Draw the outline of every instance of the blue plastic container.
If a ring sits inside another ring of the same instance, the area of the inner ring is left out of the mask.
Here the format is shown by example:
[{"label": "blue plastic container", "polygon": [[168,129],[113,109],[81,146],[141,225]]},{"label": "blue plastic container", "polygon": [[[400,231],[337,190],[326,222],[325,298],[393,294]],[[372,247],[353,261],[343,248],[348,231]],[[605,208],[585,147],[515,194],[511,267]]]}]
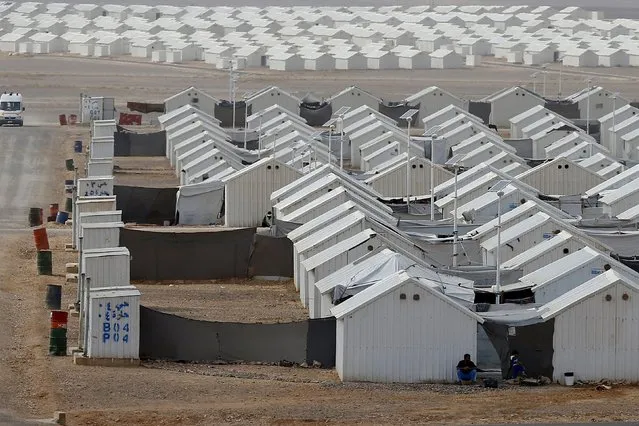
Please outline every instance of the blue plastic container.
[{"label": "blue plastic container", "polygon": [[56,218],[56,222],[60,224],[65,224],[69,217],[69,213],[64,211],[59,211],[57,214]]}]

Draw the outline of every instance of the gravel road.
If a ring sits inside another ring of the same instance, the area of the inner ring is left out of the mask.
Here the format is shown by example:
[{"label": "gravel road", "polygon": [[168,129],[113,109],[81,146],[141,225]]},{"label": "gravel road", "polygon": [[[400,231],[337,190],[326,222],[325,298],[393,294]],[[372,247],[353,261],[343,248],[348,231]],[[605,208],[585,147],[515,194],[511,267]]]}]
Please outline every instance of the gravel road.
[{"label": "gravel road", "polygon": [[[54,132],[48,127],[24,126],[26,127],[0,127],[0,204],[2,211],[0,215],[0,235],[9,230],[23,229],[28,226],[28,215],[29,207],[48,207],[47,197],[52,186],[59,188],[64,182],[51,181],[55,167],[59,169],[60,165],[52,163],[52,158],[57,157],[55,151],[60,148]],[[58,200],[50,200],[50,204]]]}]

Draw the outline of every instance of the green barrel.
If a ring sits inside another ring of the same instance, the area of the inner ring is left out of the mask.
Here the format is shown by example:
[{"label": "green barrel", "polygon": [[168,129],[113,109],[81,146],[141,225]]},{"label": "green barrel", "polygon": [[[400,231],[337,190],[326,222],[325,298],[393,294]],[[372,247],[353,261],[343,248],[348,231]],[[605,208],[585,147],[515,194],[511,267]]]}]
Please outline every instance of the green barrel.
[{"label": "green barrel", "polygon": [[49,355],[62,356],[66,355],[67,351],[67,328],[50,328],[49,351]]},{"label": "green barrel", "polygon": [[52,275],[52,252],[49,250],[42,250],[37,252],[37,269],[39,275]]},{"label": "green barrel", "polygon": [[65,211],[68,212],[72,212],[73,205],[72,200],[72,198],[66,198],[65,205]]},{"label": "green barrel", "polygon": [[73,171],[74,169],[74,160],[72,159],[66,159],[65,162],[66,170],[69,171]]}]

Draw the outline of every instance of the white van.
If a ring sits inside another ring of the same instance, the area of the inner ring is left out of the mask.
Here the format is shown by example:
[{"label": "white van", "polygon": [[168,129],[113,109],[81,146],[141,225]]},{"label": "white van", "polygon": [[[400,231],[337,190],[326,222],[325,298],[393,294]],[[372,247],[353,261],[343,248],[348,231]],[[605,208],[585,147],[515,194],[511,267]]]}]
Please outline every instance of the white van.
[{"label": "white van", "polygon": [[0,95],[0,126],[10,124],[19,126],[23,126],[23,118],[22,114],[25,109],[23,105],[23,99],[21,93],[6,93],[6,92]]}]

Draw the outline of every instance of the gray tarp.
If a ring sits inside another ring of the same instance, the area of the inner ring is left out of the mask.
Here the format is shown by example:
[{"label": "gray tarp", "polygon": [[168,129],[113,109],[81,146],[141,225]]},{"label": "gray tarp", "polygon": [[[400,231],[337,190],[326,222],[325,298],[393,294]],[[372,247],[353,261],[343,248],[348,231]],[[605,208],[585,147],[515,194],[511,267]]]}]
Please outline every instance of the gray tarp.
[{"label": "gray tarp", "polygon": [[126,223],[155,224],[161,225],[166,221],[173,222],[175,211],[177,188],[151,188],[131,186],[114,185],[114,194],[116,197],[116,205],[118,210],[122,210],[122,221]]},{"label": "gray tarp", "polygon": [[487,102],[475,101],[470,100],[469,103],[469,113],[479,118],[483,121],[486,126],[487,124],[488,126],[491,112],[491,103]]},{"label": "gray tarp", "polygon": [[298,363],[320,361],[323,367],[330,368],[335,365],[335,319],[331,318],[276,324],[214,322],[193,320],[161,312],[142,306],[140,310],[140,357],[144,359],[162,359],[176,361],[249,361],[276,362],[284,360]]},{"label": "gray tarp", "polygon": [[529,377],[536,377],[543,376],[553,378],[553,369],[552,360],[554,352],[553,348],[554,318],[541,323],[518,327],[514,327],[514,335],[509,332],[509,326],[486,321],[482,326],[498,353],[501,360],[502,375],[506,379],[509,369],[509,356],[514,349],[520,353],[520,360],[524,366]]},{"label": "gray tarp", "polygon": [[177,192],[177,196],[175,210],[176,223],[186,225],[208,225],[217,224],[221,221],[224,198],[224,191],[225,185],[220,181],[203,181],[205,182],[182,186]]},{"label": "gray tarp", "polygon": [[291,241],[285,237],[276,237],[255,233],[249,257],[249,262],[248,273],[249,277],[278,277],[293,278],[293,246]]},{"label": "gray tarp", "polygon": [[318,127],[322,126],[331,119],[333,113],[331,104],[324,102],[309,102],[311,103],[302,102],[300,105],[300,110],[299,115],[304,118],[309,126]]},{"label": "gray tarp", "polygon": [[143,156],[147,157],[154,156],[166,156],[166,135],[165,131],[161,131],[152,133],[135,133],[118,126],[118,131],[114,133],[114,157],[139,156]]},{"label": "gray tarp", "polygon": [[184,229],[166,227],[161,229],[125,228],[120,232],[120,246],[127,247],[131,254],[131,280],[206,280],[237,277],[247,277],[249,254],[256,228],[229,229],[221,228],[191,232],[189,228]]},{"label": "gray tarp", "polygon": [[[408,103],[404,102],[381,102],[378,106],[378,111],[383,114],[397,122],[399,127],[407,127],[406,120],[401,120],[398,118],[411,109],[420,109],[420,104],[412,105]],[[419,112],[412,117],[411,122],[411,126],[415,127],[419,121],[425,117],[419,117]]]},{"label": "gray tarp", "polygon": [[[233,126],[233,103],[225,100],[217,103],[214,108],[215,119],[220,120],[220,126],[228,128]],[[243,101],[236,101],[235,106],[235,128],[243,128],[245,125],[245,116],[252,115],[252,107],[250,104],[247,111],[247,104]]]}]

